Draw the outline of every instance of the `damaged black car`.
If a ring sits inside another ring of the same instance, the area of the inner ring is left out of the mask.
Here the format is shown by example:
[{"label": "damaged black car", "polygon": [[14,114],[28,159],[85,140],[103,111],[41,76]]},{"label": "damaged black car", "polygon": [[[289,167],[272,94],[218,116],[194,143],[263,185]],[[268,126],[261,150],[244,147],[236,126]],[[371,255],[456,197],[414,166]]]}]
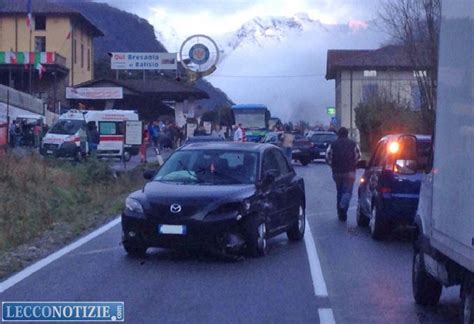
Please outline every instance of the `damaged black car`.
[{"label": "damaged black car", "polygon": [[267,252],[267,239],[285,232],[289,240],[298,241],[303,238],[306,224],[305,211],[305,191],[303,179],[297,175],[281,150],[273,145],[248,143],[222,143],[199,143],[187,145],[175,151],[157,171],[149,170],[144,172],[144,177],[150,181],[140,190],[133,193],[128,197],[122,215],[123,245],[127,253],[134,256],[143,256],[149,247],[197,249],[207,249],[224,254],[240,255],[244,252],[254,256],[264,256]]}]

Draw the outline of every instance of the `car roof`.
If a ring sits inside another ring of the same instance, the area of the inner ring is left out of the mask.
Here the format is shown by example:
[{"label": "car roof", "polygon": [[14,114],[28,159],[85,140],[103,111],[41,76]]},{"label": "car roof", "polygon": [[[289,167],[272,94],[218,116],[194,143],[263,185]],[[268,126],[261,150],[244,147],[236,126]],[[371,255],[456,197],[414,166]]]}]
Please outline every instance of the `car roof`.
[{"label": "car roof", "polygon": [[191,143],[180,148],[180,150],[219,150],[240,151],[257,152],[261,153],[269,148],[275,148],[275,146],[270,144],[259,143],[243,142],[245,143],[239,142],[227,142],[203,142]]},{"label": "car roof", "polygon": [[423,141],[427,142],[431,141],[431,136],[429,135],[419,134],[401,133],[399,134],[393,134],[387,135],[381,138],[380,141],[385,140],[396,140],[402,136],[414,136],[417,140],[418,141]]},{"label": "car roof", "polygon": [[190,137],[187,139],[190,141],[196,140],[194,141],[223,141],[223,139],[221,137],[209,135],[198,135]]}]

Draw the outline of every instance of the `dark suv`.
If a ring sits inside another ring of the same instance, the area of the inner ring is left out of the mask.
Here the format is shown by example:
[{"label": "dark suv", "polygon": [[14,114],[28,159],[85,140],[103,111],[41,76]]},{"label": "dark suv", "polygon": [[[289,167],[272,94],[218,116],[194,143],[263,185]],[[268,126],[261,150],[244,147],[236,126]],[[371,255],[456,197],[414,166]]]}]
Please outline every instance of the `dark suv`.
[{"label": "dark suv", "polygon": [[313,143],[313,154],[312,159],[325,159],[327,150],[329,145],[337,139],[337,134],[333,132],[319,131],[314,132],[310,132],[308,135],[308,139]]},{"label": "dark suv", "polygon": [[385,238],[396,225],[412,225],[418,204],[422,175],[429,157],[431,146],[431,136],[422,135],[400,134],[385,136],[379,141],[373,156],[368,164],[364,161],[359,161],[358,166],[366,169],[360,180],[360,185],[358,191],[357,222],[359,226],[370,226],[372,238],[379,240]]}]

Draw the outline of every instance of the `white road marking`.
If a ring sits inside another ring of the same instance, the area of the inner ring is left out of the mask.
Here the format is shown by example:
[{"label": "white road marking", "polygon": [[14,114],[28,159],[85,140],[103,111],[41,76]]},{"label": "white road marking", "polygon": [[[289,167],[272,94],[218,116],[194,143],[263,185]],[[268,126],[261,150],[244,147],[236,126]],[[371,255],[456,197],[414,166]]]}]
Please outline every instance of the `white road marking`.
[{"label": "white road marking", "polygon": [[320,321],[321,324],[334,324],[336,323],[334,317],[332,310],[333,309],[327,308],[320,308],[319,310],[318,308],[318,313]]},{"label": "white road marking", "polygon": [[314,291],[316,296],[321,297],[328,297],[327,290],[322,271],[321,266],[316,247],[310,228],[309,223],[305,230],[304,239],[306,247],[310,268],[313,284]]},{"label": "white road marking", "polygon": [[16,284],[63,256],[78,248],[88,242],[109,230],[120,223],[121,219],[119,217],[101,227],[87,235],[72,243],[68,245],[54,253],[39,261],[19,272],[11,277],[0,283],[0,293],[2,293]]}]

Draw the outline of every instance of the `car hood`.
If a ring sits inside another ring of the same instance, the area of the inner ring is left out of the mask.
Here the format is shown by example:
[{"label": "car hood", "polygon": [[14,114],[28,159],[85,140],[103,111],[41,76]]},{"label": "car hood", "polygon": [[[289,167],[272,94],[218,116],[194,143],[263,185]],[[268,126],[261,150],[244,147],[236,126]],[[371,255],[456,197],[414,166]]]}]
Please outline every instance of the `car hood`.
[{"label": "car hood", "polygon": [[[247,184],[239,185],[195,185],[170,183],[157,181],[153,181],[146,184],[142,191],[136,192],[130,196],[135,198],[141,202],[147,215],[161,218],[165,217],[194,218],[201,218],[214,211],[221,209],[226,206],[235,210],[239,209],[241,201],[254,195],[256,190],[256,186]],[[180,213],[171,213],[171,205],[179,205],[181,209]]]}]

